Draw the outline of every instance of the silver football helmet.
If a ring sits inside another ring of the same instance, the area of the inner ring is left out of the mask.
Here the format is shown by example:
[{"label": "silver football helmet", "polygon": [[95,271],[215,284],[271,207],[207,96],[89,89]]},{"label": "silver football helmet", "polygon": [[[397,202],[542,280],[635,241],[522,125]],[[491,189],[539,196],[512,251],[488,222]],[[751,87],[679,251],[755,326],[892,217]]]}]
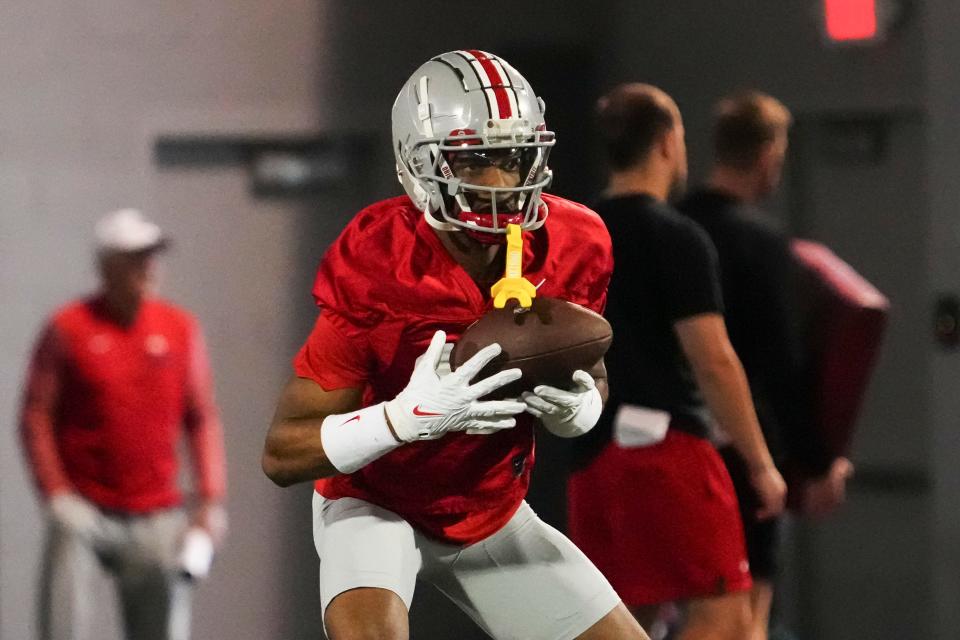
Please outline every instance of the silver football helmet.
[{"label": "silver football helmet", "polygon": [[[540,193],[549,185],[552,175],[547,165],[548,154],[555,141],[554,133],[546,130],[543,101],[537,97],[525,79],[509,63],[494,55],[476,50],[447,52],[433,58],[414,72],[398,94],[392,110],[393,143],[399,180],[417,208],[421,209],[432,227],[447,230],[464,230],[484,242],[501,242],[508,223],[520,224],[523,229],[537,229],[543,224],[548,212]],[[520,177],[518,186],[488,186],[470,183],[468,171],[458,171],[456,159],[470,155],[470,162],[517,171]]]}]

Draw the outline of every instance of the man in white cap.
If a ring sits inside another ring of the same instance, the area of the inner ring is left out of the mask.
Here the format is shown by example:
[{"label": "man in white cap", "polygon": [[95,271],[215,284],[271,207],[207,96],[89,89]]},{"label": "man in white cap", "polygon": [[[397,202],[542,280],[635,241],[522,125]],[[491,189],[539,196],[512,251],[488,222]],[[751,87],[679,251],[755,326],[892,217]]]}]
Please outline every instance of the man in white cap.
[{"label": "man in white cap", "polygon": [[[214,545],[221,540],[227,526],[222,503],[225,490],[225,468],[221,427],[213,396],[208,360],[198,324],[189,313],[153,296],[156,256],[168,243],[160,228],[131,208],[108,213],[95,227],[96,253],[101,281],[101,291],[57,309],[38,339],[25,385],[21,421],[24,452],[50,519],[41,586],[39,634],[43,640],[64,640],[86,636],[92,604],[86,582],[99,563],[116,580],[128,640],[185,640],[189,635],[190,577],[201,577],[207,570]],[[178,442],[184,433],[192,453],[197,501],[189,513],[183,509],[178,480]]]}]

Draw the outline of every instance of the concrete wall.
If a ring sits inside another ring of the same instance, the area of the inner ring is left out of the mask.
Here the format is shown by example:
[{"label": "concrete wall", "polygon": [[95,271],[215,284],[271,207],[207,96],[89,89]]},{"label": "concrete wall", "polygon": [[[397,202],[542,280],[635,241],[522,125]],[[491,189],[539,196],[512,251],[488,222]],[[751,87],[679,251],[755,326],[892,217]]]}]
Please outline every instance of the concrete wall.
[{"label": "concrete wall", "polygon": [[[6,640],[32,638],[36,578],[43,527],[21,458],[15,425],[21,379],[35,332],[54,307],[94,287],[90,226],[104,211],[121,206],[140,206],[176,238],[167,261],[164,294],[196,312],[207,331],[227,437],[232,531],[211,578],[197,592],[196,638],[274,638],[319,637],[311,605],[315,592],[315,561],[309,537],[309,488],[281,493],[259,471],[259,452],[277,390],[289,373],[288,359],[300,338],[303,324],[292,317],[313,314],[303,272],[312,272],[314,262],[301,263],[298,251],[306,222],[321,248],[330,238],[303,205],[251,199],[243,170],[161,171],[152,163],[152,142],[159,133],[315,130],[325,120],[324,61],[318,53],[327,39],[324,2],[300,0],[181,3],[134,3],[111,0],[5,3],[0,24],[0,296],[5,301],[0,328],[0,415],[5,425],[0,434],[0,636]],[[105,638],[114,636],[113,594],[103,580],[94,586]]]}]

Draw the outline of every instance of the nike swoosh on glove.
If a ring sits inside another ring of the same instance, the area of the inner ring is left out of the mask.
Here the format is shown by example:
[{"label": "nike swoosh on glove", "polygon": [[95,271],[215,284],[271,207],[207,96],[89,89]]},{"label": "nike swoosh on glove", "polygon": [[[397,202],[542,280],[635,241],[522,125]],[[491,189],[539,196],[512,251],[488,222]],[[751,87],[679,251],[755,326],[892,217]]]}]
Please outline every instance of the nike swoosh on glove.
[{"label": "nike swoosh on glove", "polygon": [[569,391],[546,385],[541,385],[534,388],[533,392],[524,392],[520,397],[526,405],[526,411],[540,420],[546,429],[558,437],[571,438],[585,434],[595,426],[602,412],[603,404],[600,393],[592,376],[584,370],[577,370],[573,374],[574,389]]},{"label": "nike swoosh on glove", "polygon": [[516,400],[480,401],[480,398],[520,378],[520,369],[507,369],[473,384],[469,382],[502,351],[498,344],[492,344],[482,349],[452,373],[442,365],[446,334],[442,331],[436,331],[425,353],[418,359],[408,385],[397,397],[386,403],[385,412],[398,438],[405,442],[437,439],[449,432],[479,429],[490,432],[511,428],[516,425],[515,416],[528,408],[525,404]]}]

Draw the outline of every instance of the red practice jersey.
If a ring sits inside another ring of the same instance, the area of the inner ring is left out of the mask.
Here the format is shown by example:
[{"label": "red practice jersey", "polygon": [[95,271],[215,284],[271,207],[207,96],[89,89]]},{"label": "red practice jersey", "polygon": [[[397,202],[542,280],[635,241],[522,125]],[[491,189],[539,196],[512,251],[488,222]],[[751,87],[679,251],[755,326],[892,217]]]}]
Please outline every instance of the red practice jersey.
[{"label": "red practice jersey", "polygon": [[161,300],[145,300],[132,326],[123,327],[110,318],[100,297],[69,304],[55,314],[38,341],[26,385],[21,426],[26,455],[41,493],[48,495],[61,491],[75,491],[105,509],[136,513],[169,507],[179,503],[177,444],[186,426],[197,474],[198,493],[205,499],[218,499],[223,496],[225,480],[222,432],[214,401],[207,357],[198,325],[188,313]]},{"label": "red practice jersey", "polygon": [[[454,343],[466,328],[492,307],[489,291],[482,291],[444,247],[436,234],[405,195],[377,203],[360,212],[326,253],[320,266],[313,294],[322,312],[309,338],[294,360],[296,375],[316,381],[323,389],[362,388],[364,407],[393,398],[407,385],[417,357],[424,352],[435,330],[444,330]],[[482,539],[500,529],[515,512],[526,493],[534,457],[533,420],[524,413],[515,428],[492,435],[449,434],[440,439],[403,445],[354,473],[317,480],[316,490],[326,498],[355,497],[394,511],[428,535],[445,542],[465,545]],[[602,313],[612,268],[611,240],[599,216],[584,206],[554,196],[543,196],[550,210],[544,227],[524,234],[524,276],[539,287],[538,296],[561,298]]]}]

